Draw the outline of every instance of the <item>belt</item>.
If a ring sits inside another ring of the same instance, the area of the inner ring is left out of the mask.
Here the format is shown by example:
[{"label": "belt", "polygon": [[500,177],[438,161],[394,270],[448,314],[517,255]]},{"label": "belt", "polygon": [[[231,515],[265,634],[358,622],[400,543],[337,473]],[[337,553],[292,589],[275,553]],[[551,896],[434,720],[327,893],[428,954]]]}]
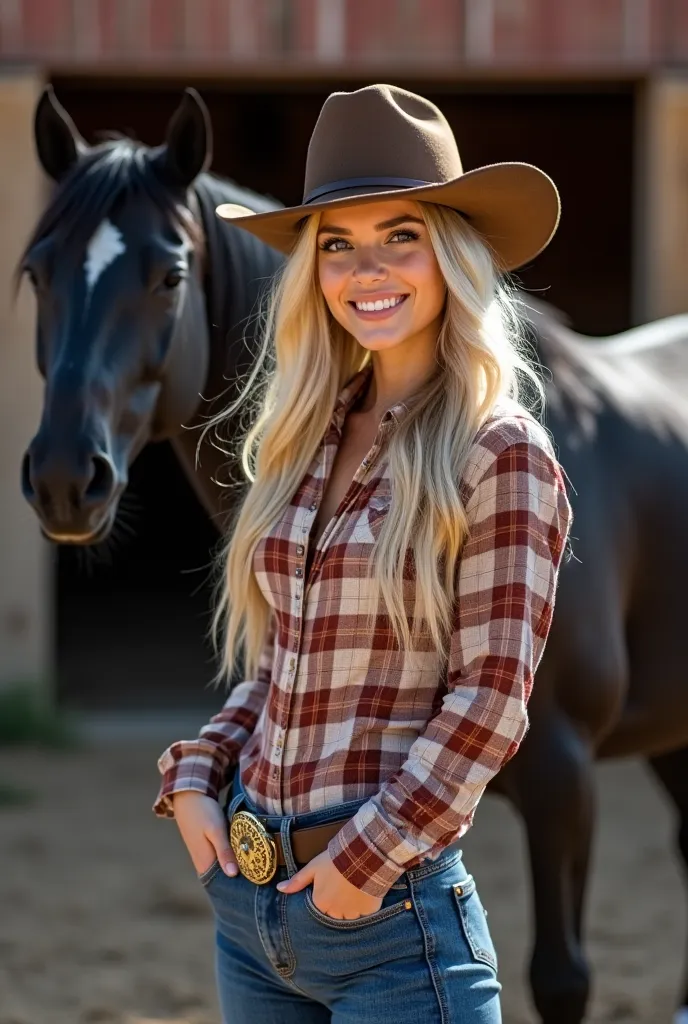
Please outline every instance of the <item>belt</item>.
[{"label": "belt", "polygon": [[[279,866],[286,866],[281,833],[270,833],[257,816],[243,809],[232,816],[229,827],[229,839],[241,874],[256,884],[265,884],[271,880]],[[343,826],[344,820],[293,830],[290,834],[291,848],[295,862],[303,866],[327,848],[329,842]]]}]

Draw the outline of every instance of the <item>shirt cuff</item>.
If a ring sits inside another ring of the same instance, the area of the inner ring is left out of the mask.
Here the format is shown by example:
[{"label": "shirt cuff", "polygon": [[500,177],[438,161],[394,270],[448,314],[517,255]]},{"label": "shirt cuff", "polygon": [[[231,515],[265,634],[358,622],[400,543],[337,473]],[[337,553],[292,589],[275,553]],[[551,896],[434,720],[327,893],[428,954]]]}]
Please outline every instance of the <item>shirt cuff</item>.
[{"label": "shirt cuff", "polygon": [[381,898],[407,869],[407,863],[399,864],[383,852],[383,848],[404,848],[404,840],[378,812],[374,804],[368,801],[328,843],[328,853],[337,870],[354,886],[369,895]]},{"label": "shirt cuff", "polygon": [[175,793],[185,791],[194,791],[217,800],[226,782],[227,770],[236,764],[238,759],[238,750],[230,758],[226,754],[218,761],[216,750],[204,750],[197,745],[182,741],[171,745],[161,756],[158,761],[158,768],[163,776],[161,786],[153,806],[153,812],[160,817],[174,818],[173,802],[171,798]]}]

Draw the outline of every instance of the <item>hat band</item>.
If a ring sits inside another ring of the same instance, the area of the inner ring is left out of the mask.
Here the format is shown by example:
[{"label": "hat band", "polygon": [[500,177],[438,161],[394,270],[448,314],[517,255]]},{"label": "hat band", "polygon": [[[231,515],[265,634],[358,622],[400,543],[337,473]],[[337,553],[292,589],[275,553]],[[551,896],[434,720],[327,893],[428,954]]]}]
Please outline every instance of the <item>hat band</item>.
[{"label": "hat band", "polygon": [[373,186],[393,188],[411,188],[432,185],[438,183],[424,180],[394,177],[365,177],[359,178],[344,179],[324,184],[311,191],[303,200],[303,205],[309,204],[331,193],[353,188]]}]

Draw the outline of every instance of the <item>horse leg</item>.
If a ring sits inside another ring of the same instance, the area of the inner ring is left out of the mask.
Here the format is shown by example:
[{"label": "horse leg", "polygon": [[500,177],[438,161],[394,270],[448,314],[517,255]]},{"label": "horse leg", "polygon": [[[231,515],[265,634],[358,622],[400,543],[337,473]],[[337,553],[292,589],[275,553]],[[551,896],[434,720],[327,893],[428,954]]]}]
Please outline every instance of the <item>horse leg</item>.
[{"label": "horse leg", "polygon": [[[649,758],[650,767],[672,801],[678,813],[677,843],[679,854],[686,872],[686,877],[688,882],[688,746],[673,752]],[[674,1024],[688,1024],[688,964],[683,984],[681,1006],[674,1019]]]},{"label": "horse leg", "polygon": [[543,1024],[581,1024],[584,1018],[590,987],[590,971],[580,942],[589,856],[594,818],[593,761],[591,752],[569,720],[558,712],[541,721],[533,721],[527,738],[513,763],[514,774],[509,784],[527,829],[535,915],[535,938],[530,967],[530,981],[534,1002]]}]

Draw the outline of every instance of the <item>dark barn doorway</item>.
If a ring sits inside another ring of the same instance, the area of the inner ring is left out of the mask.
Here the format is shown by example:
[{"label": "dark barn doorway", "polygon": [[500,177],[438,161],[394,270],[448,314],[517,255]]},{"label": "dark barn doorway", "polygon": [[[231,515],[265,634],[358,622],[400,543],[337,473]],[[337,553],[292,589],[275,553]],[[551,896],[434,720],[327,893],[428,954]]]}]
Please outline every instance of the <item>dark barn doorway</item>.
[{"label": "dark barn doorway", "polygon": [[[58,553],[57,590],[58,697],[62,704],[86,710],[173,710],[195,706],[219,707],[222,696],[206,687],[214,668],[210,646],[204,639],[210,607],[209,566],[217,539],[167,446],[150,446],[135,464],[125,512],[132,530],[95,557],[67,549]],[[594,83],[559,86],[505,84],[473,86],[401,80],[397,83],[432,97],[446,114],[456,132],[465,168],[512,158],[537,164],[553,176],[562,194],[563,215],[559,234],[534,267],[520,271],[521,283],[565,310],[578,330],[592,334],[614,333],[631,325],[635,89],[632,84]],[[366,82],[288,83],[239,83],[100,80],[54,77],[54,88],[87,139],[95,142],[98,131],[117,130],[157,145],[185,84],[195,84],[209,106],[215,137],[213,170],[287,203],[300,201],[307,142],[325,96],[334,89],[350,89]]]}]

